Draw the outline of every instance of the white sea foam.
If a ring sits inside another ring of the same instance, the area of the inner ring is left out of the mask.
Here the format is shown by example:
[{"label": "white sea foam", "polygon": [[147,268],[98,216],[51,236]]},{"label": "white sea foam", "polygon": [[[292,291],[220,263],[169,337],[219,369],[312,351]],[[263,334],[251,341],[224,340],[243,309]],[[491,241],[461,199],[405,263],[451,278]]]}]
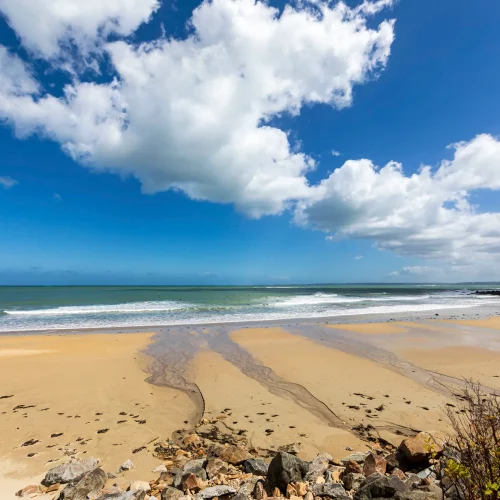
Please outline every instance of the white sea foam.
[{"label": "white sea foam", "polygon": [[160,312],[174,311],[185,309],[191,307],[198,307],[194,304],[171,301],[149,301],[147,302],[139,302],[111,305],[69,306],[45,309],[27,310],[5,310],[4,313],[8,315],[19,316],[57,316],[76,315],[107,314],[120,313],[118,314],[135,313]]}]

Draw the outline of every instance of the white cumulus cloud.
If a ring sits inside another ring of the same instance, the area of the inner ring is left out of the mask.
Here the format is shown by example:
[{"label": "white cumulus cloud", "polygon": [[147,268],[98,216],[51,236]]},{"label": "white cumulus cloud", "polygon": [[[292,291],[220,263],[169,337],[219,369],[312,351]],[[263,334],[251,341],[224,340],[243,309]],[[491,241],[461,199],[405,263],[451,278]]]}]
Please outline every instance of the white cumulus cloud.
[{"label": "white cumulus cloud", "polygon": [[[280,213],[295,200],[308,197],[311,189],[305,175],[315,166],[314,161],[290,140],[287,133],[272,124],[271,120],[285,113],[295,116],[305,104],[323,103],[339,109],[352,104],[354,86],[376,76],[386,66],[394,36],[393,21],[387,20],[375,27],[368,26],[367,16],[390,4],[389,0],[367,1],[354,10],[341,2],[332,6],[326,2],[301,2],[299,7],[285,6],[282,13],[264,3],[251,0],[215,0],[203,2],[192,14],[190,36],[181,40],[163,38],[137,46],[125,41],[110,43],[105,46],[118,77],[111,83],[76,82],[66,87],[63,98],[47,94],[34,97],[3,92],[0,96],[0,114],[13,125],[20,136],[38,132],[60,143],[65,151],[76,160],[96,171],[110,171],[139,178],[145,193],[152,193],[172,189],[182,191],[191,198],[232,204],[252,217]],[[28,40],[47,54],[52,54],[55,41],[73,34],[71,29],[68,35],[45,36],[44,40]],[[151,10],[152,2],[145,2],[149,9],[118,24],[129,30]],[[29,29],[20,28],[6,9],[12,3],[0,0],[0,8],[7,12],[14,27],[26,38]],[[93,35],[97,23],[90,23],[87,31]],[[102,11],[97,18],[106,19],[110,16]],[[75,4],[75,0],[65,0],[63,4]]]},{"label": "white cumulus cloud", "polygon": [[0,10],[5,16],[11,27],[16,31],[24,45],[38,56],[46,58],[55,58],[71,44],[85,53],[91,52],[111,33],[125,36],[134,32],[140,24],[148,20],[151,15],[159,6],[159,0],[0,0]]},{"label": "white cumulus cloud", "polygon": [[500,190],[500,141],[490,135],[480,135],[468,142],[454,143],[454,159],[444,161],[434,170],[429,166],[422,167],[419,172],[412,175],[405,175],[401,164],[392,161],[380,169],[368,160],[349,160],[314,188],[315,193],[312,197],[299,203],[295,215],[296,221],[300,224],[313,227],[335,234],[335,239],[345,237],[373,240],[379,248],[422,258],[444,258],[458,261],[500,253],[500,212],[483,213],[469,201],[474,191],[479,189]]},{"label": "white cumulus cloud", "polygon": [[6,189],[8,189],[18,184],[18,181],[9,176],[0,176],[0,186],[1,186]]}]

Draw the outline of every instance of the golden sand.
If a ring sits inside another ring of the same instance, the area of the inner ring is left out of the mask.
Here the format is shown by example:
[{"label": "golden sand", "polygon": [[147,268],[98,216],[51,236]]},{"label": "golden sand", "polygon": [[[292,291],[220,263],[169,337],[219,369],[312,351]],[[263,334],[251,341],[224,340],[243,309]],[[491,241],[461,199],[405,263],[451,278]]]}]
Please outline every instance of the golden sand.
[{"label": "golden sand", "polygon": [[[38,475],[61,462],[51,460],[68,459],[67,455],[76,451],[76,456],[93,456],[100,459],[107,471],[114,471],[129,457],[137,468],[127,473],[127,481],[149,477],[151,468],[158,464],[149,451],[131,452],[158,437],[169,437],[172,431],[179,428],[192,410],[190,400],[182,393],[166,388],[153,386],[145,382],[148,375],[144,370],[148,362],[147,357],[139,352],[149,344],[152,333],[123,335],[42,335],[0,337],[0,364],[1,396],[13,396],[0,400],[0,489],[5,492],[6,484],[19,484],[18,479]],[[36,444],[22,447],[30,439],[39,440]],[[17,467],[10,467],[8,463],[15,463]],[[103,428],[109,431],[98,434]],[[50,437],[61,432],[60,437]],[[27,407],[13,410],[20,405]]]},{"label": "golden sand", "polygon": [[328,327],[338,329],[349,331],[356,333],[365,334],[398,334],[407,333],[407,329],[400,326],[404,323],[390,323],[380,323],[358,324],[331,324],[327,325]]}]

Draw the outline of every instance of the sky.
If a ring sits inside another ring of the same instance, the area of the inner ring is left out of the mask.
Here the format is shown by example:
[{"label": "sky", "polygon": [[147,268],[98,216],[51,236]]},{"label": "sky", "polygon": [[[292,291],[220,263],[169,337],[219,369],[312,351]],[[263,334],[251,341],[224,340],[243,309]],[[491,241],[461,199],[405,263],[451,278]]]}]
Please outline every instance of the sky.
[{"label": "sky", "polygon": [[267,283],[500,281],[500,81],[500,3],[494,1],[436,0],[269,1],[235,0],[192,1],[162,0],[38,0],[0,0],[0,284],[263,284]]}]

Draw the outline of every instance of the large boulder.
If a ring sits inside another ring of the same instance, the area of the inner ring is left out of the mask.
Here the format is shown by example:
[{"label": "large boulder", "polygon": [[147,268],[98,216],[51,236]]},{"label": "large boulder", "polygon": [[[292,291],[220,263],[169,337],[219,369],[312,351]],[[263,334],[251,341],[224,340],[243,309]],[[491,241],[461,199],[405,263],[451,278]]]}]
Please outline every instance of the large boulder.
[{"label": "large boulder", "polygon": [[265,477],[268,471],[269,465],[265,460],[261,459],[252,458],[244,461],[244,471],[247,473]]},{"label": "large boulder", "polygon": [[77,459],[50,469],[42,482],[45,486],[49,486],[58,483],[62,484],[77,481],[85,475],[98,467],[98,460],[92,457],[85,459]]},{"label": "large boulder", "polygon": [[434,455],[440,455],[443,451],[446,441],[446,437],[438,432],[420,432],[417,435],[402,441],[399,447],[399,451],[403,454],[405,459],[411,464],[418,465],[427,464],[430,458]]},{"label": "large boulder", "polygon": [[360,486],[354,496],[354,500],[370,500],[376,498],[392,498],[397,492],[401,492],[409,490],[408,485],[400,479],[394,476],[387,477],[377,473],[370,475]]},{"label": "large boulder", "polygon": [[280,452],[275,455],[270,464],[268,470],[267,479],[271,487],[277,487],[283,492],[285,492],[288,484],[295,482],[302,481],[305,477],[308,471],[309,467],[308,463],[293,455],[284,452]]},{"label": "large boulder", "polygon": [[100,468],[96,468],[82,477],[82,478],[66,487],[61,493],[58,498],[58,500],[87,500],[88,498],[95,497],[99,491],[103,488],[107,480],[107,476],[104,470]]},{"label": "large boulder", "polygon": [[318,477],[322,476],[328,468],[329,464],[333,459],[331,455],[327,453],[322,453],[324,454],[317,455],[310,464],[308,471],[306,475],[305,480],[309,482],[315,483]]}]

